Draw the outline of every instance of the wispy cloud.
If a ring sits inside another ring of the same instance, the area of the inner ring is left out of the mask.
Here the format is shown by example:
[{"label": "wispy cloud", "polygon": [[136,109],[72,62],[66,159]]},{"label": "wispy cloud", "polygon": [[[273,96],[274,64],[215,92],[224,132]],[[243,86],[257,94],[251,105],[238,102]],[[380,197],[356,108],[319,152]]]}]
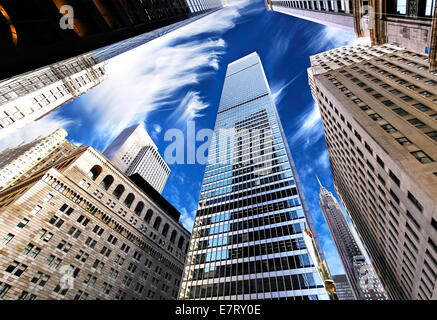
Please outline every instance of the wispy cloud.
[{"label": "wispy cloud", "polygon": [[370,38],[357,38],[355,34],[337,28],[324,26],[323,31],[316,33],[309,33],[312,31],[306,31],[306,36],[311,40],[305,51],[320,52],[326,48],[334,48],[347,45],[353,45],[362,43],[365,44],[370,44]]},{"label": "wispy cloud", "polygon": [[317,159],[317,164],[321,166],[322,168],[327,169],[330,167],[329,156],[327,149],[324,149],[322,153]]},{"label": "wispy cloud", "polygon": [[284,97],[286,93],[285,89],[288,87],[299,78],[302,74],[302,72],[293,77],[290,81],[289,81],[285,83],[283,82],[276,83],[271,86],[272,94],[273,98],[277,107],[280,103]]},{"label": "wispy cloud", "polygon": [[304,113],[298,122],[299,128],[296,132],[291,138],[291,144],[299,143],[303,143],[305,148],[312,144],[317,142],[323,135],[323,130],[320,112],[318,107],[316,103],[313,103],[311,109]]},{"label": "wispy cloud", "polygon": [[173,122],[182,123],[195,118],[201,116],[200,111],[210,106],[204,102],[203,102],[198,93],[193,91],[189,91],[182,100],[178,107],[175,109],[171,115],[167,120]]}]

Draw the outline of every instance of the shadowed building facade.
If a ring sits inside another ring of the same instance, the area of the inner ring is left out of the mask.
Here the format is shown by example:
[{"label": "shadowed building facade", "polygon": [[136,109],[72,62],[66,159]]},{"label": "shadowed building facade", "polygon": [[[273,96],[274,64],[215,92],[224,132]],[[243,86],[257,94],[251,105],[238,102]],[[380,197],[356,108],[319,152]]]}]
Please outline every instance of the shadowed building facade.
[{"label": "shadowed building facade", "polygon": [[[1,78],[9,77],[55,63],[65,59],[80,55],[126,39],[162,28],[200,14],[223,7],[220,0],[207,1],[203,0],[145,1],[139,0],[4,0],[0,4],[0,32],[2,39],[0,46],[1,59],[0,67],[2,71]],[[73,28],[62,26],[70,15]]]},{"label": "shadowed building facade", "polygon": [[428,72],[428,56],[389,45],[375,46],[358,45],[338,48],[311,57],[311,67],[308,71],[310,85],[313,97],[319,106],[329,155],[335,188],[355,228],[390,299],[436,299],[437,237],[437,72]]},{"label": "shadowed building facade", "polygon": [[[210,148],[183,278],[179,299],[329,299],[320,274],[318,261],[313,261],[311,253],[318,251],[321,261],[325,260],[291,155],[258,54],[253,53],[228,65],[215,126],[215,131]],[[305,240],[303,234],[310,228],[314,233]]]},{"label": "shadowed building facade", "polygon": [[129,179],[98,152],[90,147],[81,147],[69,157],[60,160],[51,168],[43,170],[24,181],[0,192],[0,273],[0,299],[42,300],[55,299],[113,299],[121,300],[146,299],[176,299],[178,292],[190,234],[179,221],[180,213],[138,175],[134,175]]},{"label": "shadowed building facade", "polygon": [[379,45],[387,43],[396,45],[420,53],[429,53],[430,59],[430,69],[435,70],[437,66],[437,29],[435,0],[367,0],[297,0],[293,1],[285,0],[265,0],[267,10],[275,11],[329,26],[336,27],[355,34],[359,37],[370,37],[372,45]]},{"label": "shadowed building facade", "polygon": [[338,298],[338,300],[355,300],[355,297],[353,293],[352,289],[347,278],[345,274],[340,274],[342,275],[332,275],[332,278],[335,284]]}]

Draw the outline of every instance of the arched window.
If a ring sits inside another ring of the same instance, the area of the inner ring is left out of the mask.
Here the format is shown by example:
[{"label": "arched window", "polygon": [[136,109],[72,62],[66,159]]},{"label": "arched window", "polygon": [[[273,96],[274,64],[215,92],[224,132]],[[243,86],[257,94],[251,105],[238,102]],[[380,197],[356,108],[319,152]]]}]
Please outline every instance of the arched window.
[{"label": "arched window", "polygon": [[187,241],[185,249],[185,253],[188,253],[189,246],[189,242]]},{"label": "arched window", "polygon": [[142,211],[144,208],[144,203],[141,201],[139,201],[136,206],[134,211],[136,215],[137,214],[139,216],[141,215]]},{"label": "arched window", "polygon": [[100,186],[104,188],[106,190],[108,190],[112,184],[114,180],[114,179],[111,175],[107,175],[102,181],[100,184]]},{"label": "arched window", "polygon": [[182,249],[182,247],[184,243],[185,239],[184,240],[183,236],[180,236],[178,244],[178,248],[181,249]]},{"label": "arched window", "polygon": [[162,233],[162,235],[166,237],[168,233],[169,229],[169,225],[170,224],[166,223],[163,228]]},{"label": "arched window", "polygon": [[176,238],[177,234],[176,230],[173,230],[172,234],[171,235],[170,240],[173,244],[174,243]]},{"label": "arched window", "polygon": [[161,218],[159,217],[158,216],[155,220],[153,227],[154,229],[158,230],[160,226],[161,222]]},{"label": "arched window", "polygon": [[148,210],[144,218],[144,220],[148,223],[150,223],[151,219],[153,215],[153,210],[149,209]]},{"label": "arched window", "polygon": [[96,165],[92,167],[88,174],[88,177],[92,179],[92,180],[96,180],[96,179],[102,171],[102,168],[100,166]]},{"label": "arched window", "polygon": [[125,197],[124,204],[129,208],[130,208],[135,198],[135,196],[131,193],[129,193],[126,198]]},{"label": "arched window", "polygon": [[117,199],[121,199],[120,198],[123,193],[125,189],[125,187],[123,185],[119,184],[115,189],[113,192],[113,194]]}]

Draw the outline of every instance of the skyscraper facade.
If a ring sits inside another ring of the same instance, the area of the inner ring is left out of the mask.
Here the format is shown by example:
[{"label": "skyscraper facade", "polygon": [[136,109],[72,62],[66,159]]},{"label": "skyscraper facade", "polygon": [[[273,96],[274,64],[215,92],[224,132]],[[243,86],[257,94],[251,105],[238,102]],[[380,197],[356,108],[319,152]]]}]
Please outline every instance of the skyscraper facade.
[{"label": "skyscraper facade", "polygon": [[323,255],[274,103],[258,54],[253,53],[228,65],[215,126],[215,132],[210,148],[183,278],[179,299],[329,299],[321,277],[309,252],[302,233],[311,228],[318,252]]},{"label": "skyscraper facade", "polygon": [[420,0],[416,1],[398,0],[325,0],[318,1],[312,0],[265,0],[267,9],[272,11],[276,11],[325,25],[340,28],[346,31],[355,33],[358,37],[369,36],[373,45],[381,45],[387,43],[402,47],[418,53],[429,53],[429,65],[431,71],[436,70],[437,66],[437,30],[437,23],[434,23],[436,15],[435,0]]},{"label": "skyscraper facade", "polygon": [[428,72],[428,55],[416,53],[390,45],[372,47],[359,45],[334,49],[311,57],[311,67],[308,72],[312,94],[319,107],[323,124],[335,188],[358,234],[389,297],[393,299],[436,299],[437,239],[437,93],[437,72]]},{"label": "skyscraper facade", "polygon": [[117,168],[129,176],[137,173],[143,177],[146,181],[160,193],[163,191],[166,182],[171,170],[160,155],[156,146],[141,123],[139,123],[123,130],[106,149],[103,153]]},{"label": "skyscraper facade", "polygon": [[[385,299],[385,293],[377,277],[373,276],[373,271],[371,266],[366,260],[353,235],[349,225],[337,200],[320,182],[319,204],[339,255],[354,297],[358,300]],[[369,277],[371,273],[373,277],[364,287],[361,280],[363,276]]]},{"label": "skyscraper facade", "polygon": [[28,0],[24,1],[4,0],[0,7],[0,29],[3,36],[0,46],[1,58],[0,65],[2,79],[55,63],[65,59],[81,55],[114,43],[165,27],[189,18],[222,7],[221,0],[187,0],[166,1],[118,0],[113,1],[99,0],[88,1],[68,0]]},{"label": "skyscraper facade", "polygon": [[161,196],[144,187],[143,179],[136,174],[130,180],[98,152],[90,147],[78,149],[68,157],[63,159],[54,166],[40,171],[25,181],[0,191],[0,267],[0,300],[56,300],[90,300],[177,299],[190,234],[179,221],[180,213]]},{"label": "skyscraper facade", "polygon": [[94,58],[92,54],[86,54],[81,56],[69,59],[20,75],[10,78],[6,80],[0,81],[0,138],[8,135],[15,130],[22,127],[31,122],[39,119],[86,92],[102,82],[106,78],[105,69],[106,62],[99,62]]},{"label": "skyscraper facade", "polygon": [[67,133],[64,129],[58,129],[51,134],[45,137],[41,136],[28,143],[24,142],[13,148],[7,148],[0,153],[0,191],[15,184],[14,183],[22,181],[42,169],[53,165],[71,154],[77,147],[66,139]]}]

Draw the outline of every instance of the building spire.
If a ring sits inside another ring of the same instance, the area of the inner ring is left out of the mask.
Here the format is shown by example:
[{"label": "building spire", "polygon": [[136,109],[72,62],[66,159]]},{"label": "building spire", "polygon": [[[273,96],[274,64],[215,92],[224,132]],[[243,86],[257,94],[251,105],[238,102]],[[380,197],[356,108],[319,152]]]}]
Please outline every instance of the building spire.
[{"label": "building spire", "polygon": [[321,188],[323,188],[323,187],[317,175],[316,174],[316,178]]}]

